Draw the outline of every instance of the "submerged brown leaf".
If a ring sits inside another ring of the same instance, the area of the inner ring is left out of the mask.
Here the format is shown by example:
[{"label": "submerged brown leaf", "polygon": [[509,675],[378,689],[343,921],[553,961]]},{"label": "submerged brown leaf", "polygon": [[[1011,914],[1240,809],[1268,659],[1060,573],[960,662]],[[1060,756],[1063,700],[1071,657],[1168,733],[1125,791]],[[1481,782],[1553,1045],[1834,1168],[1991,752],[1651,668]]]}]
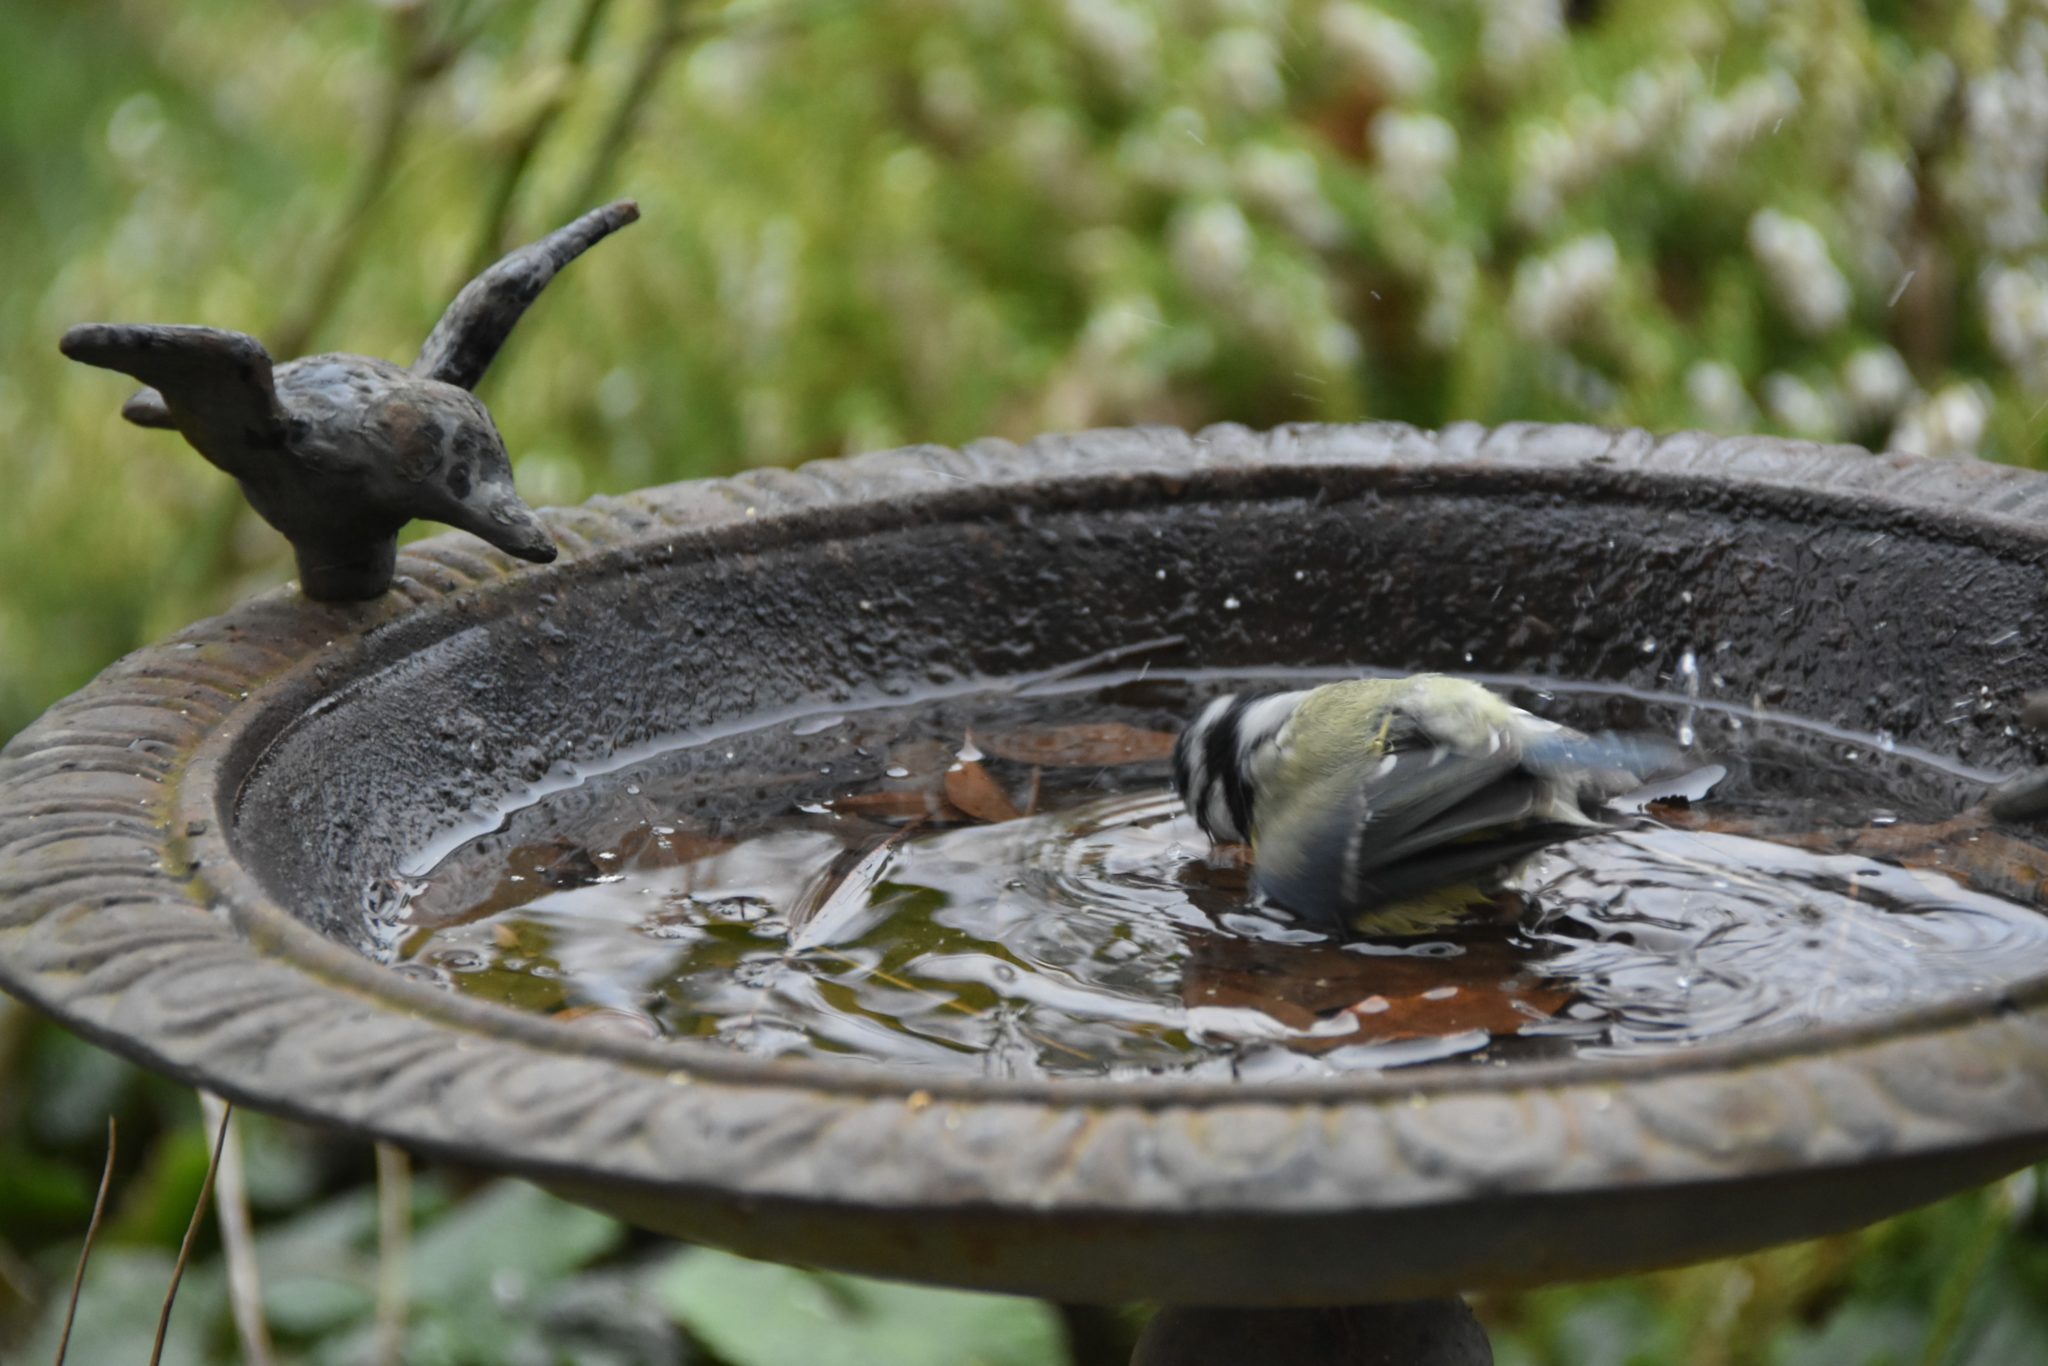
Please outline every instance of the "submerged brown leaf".
[{"label": "submerged brown leaf", "polygon": [[880,820],[919,820],[945,824],[957,824],[966,821],[967,815],[937,790],[923,789],[910,790],[896,789],[856,793],[832,799],[828,804],[833,811]]},{"label": "submerged brown leaf", "polygon": [[946,798],[967,815],[985,823],[1001,823],[1019,818],[1022,814],[1008,794],[979,761],[963,761],[952,767],[945,775],[944,788]]},{"label": "submerged brown leaf", "polygon": [[1144,730],[1119,722],[1026,728],[977,739],[983,750],[1007,760],[1053,768],[1108,767],[1159,761],[1170,758],[1176,737],[1164,732]]},{"label": "submerged brown leaf", "polygon": [[1805,831],[1787,830],[1782,823],[1761,822],[1742,816],[1660,805],[1650,808],[1659,821],[1674,828],[1754,838],[1828,854],[1851,854],[1901,866],[1938,871],[1979,892],[2037,904],[2048,900],[2048,851],[2033,841],[2004,833],[1982,807],[1973,807],[1940,822],[1850,827],[1826,827]]},{"label": "submerged brown leaf", "polygon": [[1348,1012],[1358,1025],[1343,1035],[1289,1041],[1291,1046],[1310,1052],[1359,1043],[1455,1035],[1477,1029],[1496,1035],[1513,1034],[1534,1020],[1551,1018],[1574,994],[1529,971],[1503,935],[1460,935],[1461,955],[1446,957],[1356,954],[1331,943],[1289,944],[1215,936],[1196,937],[1182,981],[1185,1005],[1252,1008],[1303,1031],[1334,1012]]},{"label": "submerged brown leaf", "polygon": [[548,1018],[558,1023],[567,1024],[586,1031],[619,1037],[652,1039],[661,1037],[663,1031],[653,1017],[642,1012],[623,1007],[584,1005],[558,1011]]}]

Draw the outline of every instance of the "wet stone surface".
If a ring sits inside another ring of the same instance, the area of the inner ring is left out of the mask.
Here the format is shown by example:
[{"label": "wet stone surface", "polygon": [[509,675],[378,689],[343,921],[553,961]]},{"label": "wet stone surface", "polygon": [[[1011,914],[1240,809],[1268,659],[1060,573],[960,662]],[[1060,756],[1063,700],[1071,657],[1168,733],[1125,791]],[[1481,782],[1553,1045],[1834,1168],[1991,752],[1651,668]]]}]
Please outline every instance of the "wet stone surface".
[{"label": "wet stone surface", "polygon": [[971,1075],[1189,1076],[1262,1080],[1391,1067],[1505,1065],[1527,1059],[1651,1052],[1881,1016],[1907,1006],[1995,993],[2048,967],[2048,921],[2036,909],[2048,852],[1965,808],[1984,790],[1972,775],[1888,744],[1687,700],[1570,689],[1510,688],[1517,703],[1579,726],[1677,736],[1727,775],[1699,802],[1657,802],[1625,829],[1560,846],[1530,861],[1487,905],[1420,934],[1329,936],[1247,896],[1245,850],[1211,847],[1171,794],[1166,758],[1179,723],[1212,693],[1324,680],[1293,674],[1099,678],[975,692],[882,709],[797,714],[728,734],[695,737],[608,773],[568,776],[412,856],[366,892],[374,951],[399,972],[475,996],[551,1015],[566,1026],[661,1038],[703,1038],[758,1055],[845,1056]]}]

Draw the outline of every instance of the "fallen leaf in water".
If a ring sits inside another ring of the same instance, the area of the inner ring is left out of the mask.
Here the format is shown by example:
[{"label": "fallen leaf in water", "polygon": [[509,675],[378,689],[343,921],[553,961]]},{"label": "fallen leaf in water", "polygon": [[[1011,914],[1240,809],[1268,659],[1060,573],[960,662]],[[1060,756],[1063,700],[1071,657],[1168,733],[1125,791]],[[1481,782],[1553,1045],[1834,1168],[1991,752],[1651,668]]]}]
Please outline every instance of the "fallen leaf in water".
[{"label": "fallen leaf in water", "polygon": [[1360,1021],[1359,1031],[1339,1042],[1377,1042],[1426,1037],[1443,1037],[1479,1030],[1494,1036],[1513,1034],[1530,1023],[1551,1018],[1573,997],[1571,990],[1544,985],[1540,979],[1520,974],[1503,980],[1461,986],[1448,996],[1441,987],[1410,994],[1377,994],[1347,1008]]},{"label": "fallen leaf in water", "polygon": [[1053,768],[1102,767],[1161,761],[1171,756],[1176,737],[1164,732],[1144,730],[1117,721],[1063,726],[1025,728],[997,735],[978,737],[978,743],[986,752],[1007,760]]},{"label": "fallen leaf in water", "polygon": [[1528,971],[1502,934],[1459,935],[1460,955],[1441,957],[1349,953],[1332,943],[1293,944],[1206,935],[1190,940],[1191,955],[1184,971],[1182,993],[1186,1005],[1251,1008],[1302,1031],[1335,1012],[1346,1012],[1358,1022],[1355,1030],[1341,1035],[1290,1040],[1290,1046],[1312,1052],[1350,1044],[1455,1035],[1477,1029],[1496,1035],[1515,1033],[1533,1020],[1551,1018],[1574,994]]},{"label": "fallen leaf in water", "polygon": [[903,819],[920,819],[935,823],[958,824],[967,820],[967,815],[937,790],[902,790],[898,789],[857,793],[835,798],[826,803],[833,810],[880,820]]},{"label": "fallen leaf in water", "polygon": [[2048,851],[2033,841],[2004,833],[1982,807],[1973,807],[1939,822],[1850,827],[1828,826],[1805,830],[1788,829],[1782,820],[1759,821],[1743,815],[1653,804],[1648,810],[1663,824],[1677,829],[1758,839],[1824,854],[1848,854],[1909,868],[1935,870],[1978,892],[2037,904],[2048,900]]},{"label": "fallen leaf in water", "polygon": [[945,797],[955,806],[977,820],[987,823],[999,823],[1016,819],[1022,814],[1005,791],[978,761],[965,761],[957,764],[946,773],[944,784]]},{"label": "fallen leaf in water", "polygon": [[653,1039],[661,1037],[662,1029],[650,1015],[624,1008],[605,1006],[579,1006],[555,1012],[550,1018],[557,1022],[595,1033],[624,1037]]}]

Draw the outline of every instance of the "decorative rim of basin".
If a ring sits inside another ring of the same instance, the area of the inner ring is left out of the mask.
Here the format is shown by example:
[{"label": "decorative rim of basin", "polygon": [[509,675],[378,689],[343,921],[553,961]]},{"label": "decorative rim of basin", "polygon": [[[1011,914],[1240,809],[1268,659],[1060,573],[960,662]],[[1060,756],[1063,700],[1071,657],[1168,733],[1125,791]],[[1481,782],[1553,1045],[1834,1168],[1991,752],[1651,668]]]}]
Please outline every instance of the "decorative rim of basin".
[{"label": "decorative rim of basin", "polygon": [[857,1064],[794,1063],[595,1035],[409,982],[310,929],[272,901],[231,847],[232,754],[352,689],[374,665],[477,620],[506,592],[570,592],[577,581],[691,553],[976,516],[992,491],[1083,510],[1100,497],[1171,502],[1192,481],[1360,467],[1452,482],[1512,476],[1622,499],[1648,489],[1734,491],[1928,525],[2033,565],[2048,559],[2048,479],[2029,471],[1764,439],[1541,426],[1368,426],[1116,430],[954,449],[927,446],[658,488],[545,514],[563,558],[536,570],[454,534],[413,546],[392,595],[367,605],[320,605],[281,589],[119,661],[0,751],[0,984],[112,1050],[244,1104],[548,1180],[718,1192],[722,1198],[905,1209],[970,1206],[1032,1214],[1315,1216],[1494,1197],[1669,1188],[1971,1150],[2048,1147],[2048,974],[1994,999],[1948,1003],[1871,1023],[1690,1050],[1685,1056],[1381,1074],[1276,1084],[958,1080]]}]

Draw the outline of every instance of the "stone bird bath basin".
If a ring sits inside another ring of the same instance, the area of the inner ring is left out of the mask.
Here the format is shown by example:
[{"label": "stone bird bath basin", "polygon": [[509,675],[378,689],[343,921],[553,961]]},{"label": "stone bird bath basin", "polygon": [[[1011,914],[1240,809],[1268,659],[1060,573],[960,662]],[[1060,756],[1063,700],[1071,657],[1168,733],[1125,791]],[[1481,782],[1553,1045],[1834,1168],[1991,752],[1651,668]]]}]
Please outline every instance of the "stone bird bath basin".
[{"label": "stone bird bath basin", "polygon": [[2048,1156],[2048,977],[1862,1024],[1642,1058],[1423,1068],[1269,1085],[948,1079],[851,1062],[762,1061],[698,1044],[597,1035],[429,988],[365,958],[364,887],[476,807],[501,801],[560,759],[594,761],[688,727],[736,721],[823,697],[905,694],[963,679],[1032,673],[1171,634],[1190,664],[1431,666],[1660,687],[1684,643],[1717,646],[1707,695],[1898,739],[1987,771],[2017,771],[2041,757],[2011,719],[2047,666],[2048,479],[2024,471],[1771,441],[1533,426],[1371,427],[1128,431],[954,450],[924,447],[647,491],[546,515],[563,557],[529,569],[458,534],[414,546],[392,594],[370,604],[320,605],[283,589],[123,660],[12,741],[0,759],[0,985],[120,1054],[245,1105],[522,1176],[644,1227],[768,1258],[1062,1299],[1258,1306],[1401,1300],[1615,1273],[1729,1254],[1866,1223]]}]

